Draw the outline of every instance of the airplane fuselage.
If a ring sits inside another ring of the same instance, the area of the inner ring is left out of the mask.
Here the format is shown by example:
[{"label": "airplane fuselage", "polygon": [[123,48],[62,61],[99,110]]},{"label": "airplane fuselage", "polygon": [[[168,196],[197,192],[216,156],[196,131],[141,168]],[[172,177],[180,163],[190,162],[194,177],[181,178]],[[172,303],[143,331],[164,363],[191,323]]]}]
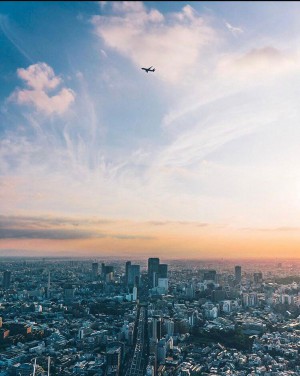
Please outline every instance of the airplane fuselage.
[{"label": "airplane fuselage", "polygon": [[155,72],[155,68],[151,69],[152,67],[148,68],[140,68],[143,70],[148,73],[149,72]]}]

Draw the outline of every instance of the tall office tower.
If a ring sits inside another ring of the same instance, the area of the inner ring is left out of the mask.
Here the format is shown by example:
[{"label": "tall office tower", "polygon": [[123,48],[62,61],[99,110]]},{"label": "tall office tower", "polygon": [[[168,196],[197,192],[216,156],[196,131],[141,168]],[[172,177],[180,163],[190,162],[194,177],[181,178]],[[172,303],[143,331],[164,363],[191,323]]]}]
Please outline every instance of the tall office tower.
[{"label": "tall office tower", "polygon": [[149,258],[148,261],[148,276],[149,286],[150,288],[158,286],[157,285],[158,274],[159,266],[159,258]]},{"label": "tall office tower", "polygon": [[125,265],[125,284],[128,285],[129,270],[131,265],[131,261],[127,261]]},{"label": "tall office tower", "polygon": [[158,267],[158,278],[168,278],[168,265],[166,264],[159,264]]},{"label": "tall office tower", "polygon": [[162,325],[161,318],[159,317],[153,317],[152,320],[152,332],[151,337],[155,340],[160,340],[162,336]]},{"label": "tall office tower", "polygon": [[239,284],[241,281],[241,266],[235,266],[235,283]]},{"label": "tall office tower", "polygon": [[128,277],[128,286],[132,286],[131,287],[135,286],[139,286],[140,272],[140,265],[131,265],[129,266]]},{"label": "tall office tower", "polygon": [[105,265],[105,263],[102,263],[102,267],[101,271],[102,279],[105,281],[109,281],[113,280],[114,276],[114,267],[112,266]]},{"label": "tall office tower", "polygon": [[101,266],[101,275],[104,280],[105,278],[106,272],[106,268],[105,263],[102,263]]},{"label": "tall office tower", "polygon": [[3,288],[6,289],[6,290],[10,288],[11,278],[11,272],[9,271],[4,271],[3,276]]},{"label": "tall office tower", "polygon": [[92,272],[93,278],[97,278],[98,275],[99,265],[97,262],[93,262],[95,263],[92,263]]}]

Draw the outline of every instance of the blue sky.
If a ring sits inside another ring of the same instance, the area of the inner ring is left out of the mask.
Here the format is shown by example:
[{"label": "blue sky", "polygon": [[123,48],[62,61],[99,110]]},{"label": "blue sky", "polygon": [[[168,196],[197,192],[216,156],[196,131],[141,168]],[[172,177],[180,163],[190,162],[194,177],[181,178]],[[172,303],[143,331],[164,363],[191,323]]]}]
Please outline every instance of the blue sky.
[{"label": "blue sky", "polygon": [[[299,228],[300,208],[299,129],[300,60],[299,49],[300,29],[299,22],[300,4],[295,2],[6,2],[0,2],[0,42],[1,50],[0,73],[0,188],[2,216],[16,220],[7,230],[29,223],[19,218],[88,218],[145,223],[158,221],[207,224],[213,228],[225,227],[232,229]],[[156,68],[155,73],[146,73],[139,68],[152,65]],[[144,228],[140,236],[148,237],[148,231]],[[133,227],[124,234],[132,236]],[[38,234],[44,234],[45,222]],[[120,238],[117,231],[113,238]]]}]

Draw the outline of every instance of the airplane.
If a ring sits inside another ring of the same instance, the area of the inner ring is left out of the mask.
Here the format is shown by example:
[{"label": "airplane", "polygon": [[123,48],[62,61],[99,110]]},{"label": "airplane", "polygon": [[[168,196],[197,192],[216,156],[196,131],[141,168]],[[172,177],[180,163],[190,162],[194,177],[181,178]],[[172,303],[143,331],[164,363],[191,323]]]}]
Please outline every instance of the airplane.
[{"label": "airplane", "polygon": [[155,72],[155,68],[151,69],[152,67],[152,66],[148,68],[141,68],[141,69],[146,71],[147,73],[150,72]]}]

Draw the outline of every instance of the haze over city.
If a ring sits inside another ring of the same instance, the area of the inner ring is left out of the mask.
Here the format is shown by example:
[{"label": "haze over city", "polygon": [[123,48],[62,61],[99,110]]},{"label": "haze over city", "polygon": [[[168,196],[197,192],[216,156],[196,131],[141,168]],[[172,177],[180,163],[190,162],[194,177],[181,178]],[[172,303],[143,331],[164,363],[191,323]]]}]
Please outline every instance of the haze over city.
[{"label": "haze over city", "polygon": [[[1,204],[0,227],[0,254],[22,256],[91,256],[114,255],[119,256],[203,259],[210,258],[298,258],[300,242],[300,154],[299,101],[300,87],[299,22],[300,4],[296,2],[102,2],[0,2],[0,44],[1,48],[0,75],[0,190]],[[155,67],[155,72],[146,73],[141,67]]]}]

